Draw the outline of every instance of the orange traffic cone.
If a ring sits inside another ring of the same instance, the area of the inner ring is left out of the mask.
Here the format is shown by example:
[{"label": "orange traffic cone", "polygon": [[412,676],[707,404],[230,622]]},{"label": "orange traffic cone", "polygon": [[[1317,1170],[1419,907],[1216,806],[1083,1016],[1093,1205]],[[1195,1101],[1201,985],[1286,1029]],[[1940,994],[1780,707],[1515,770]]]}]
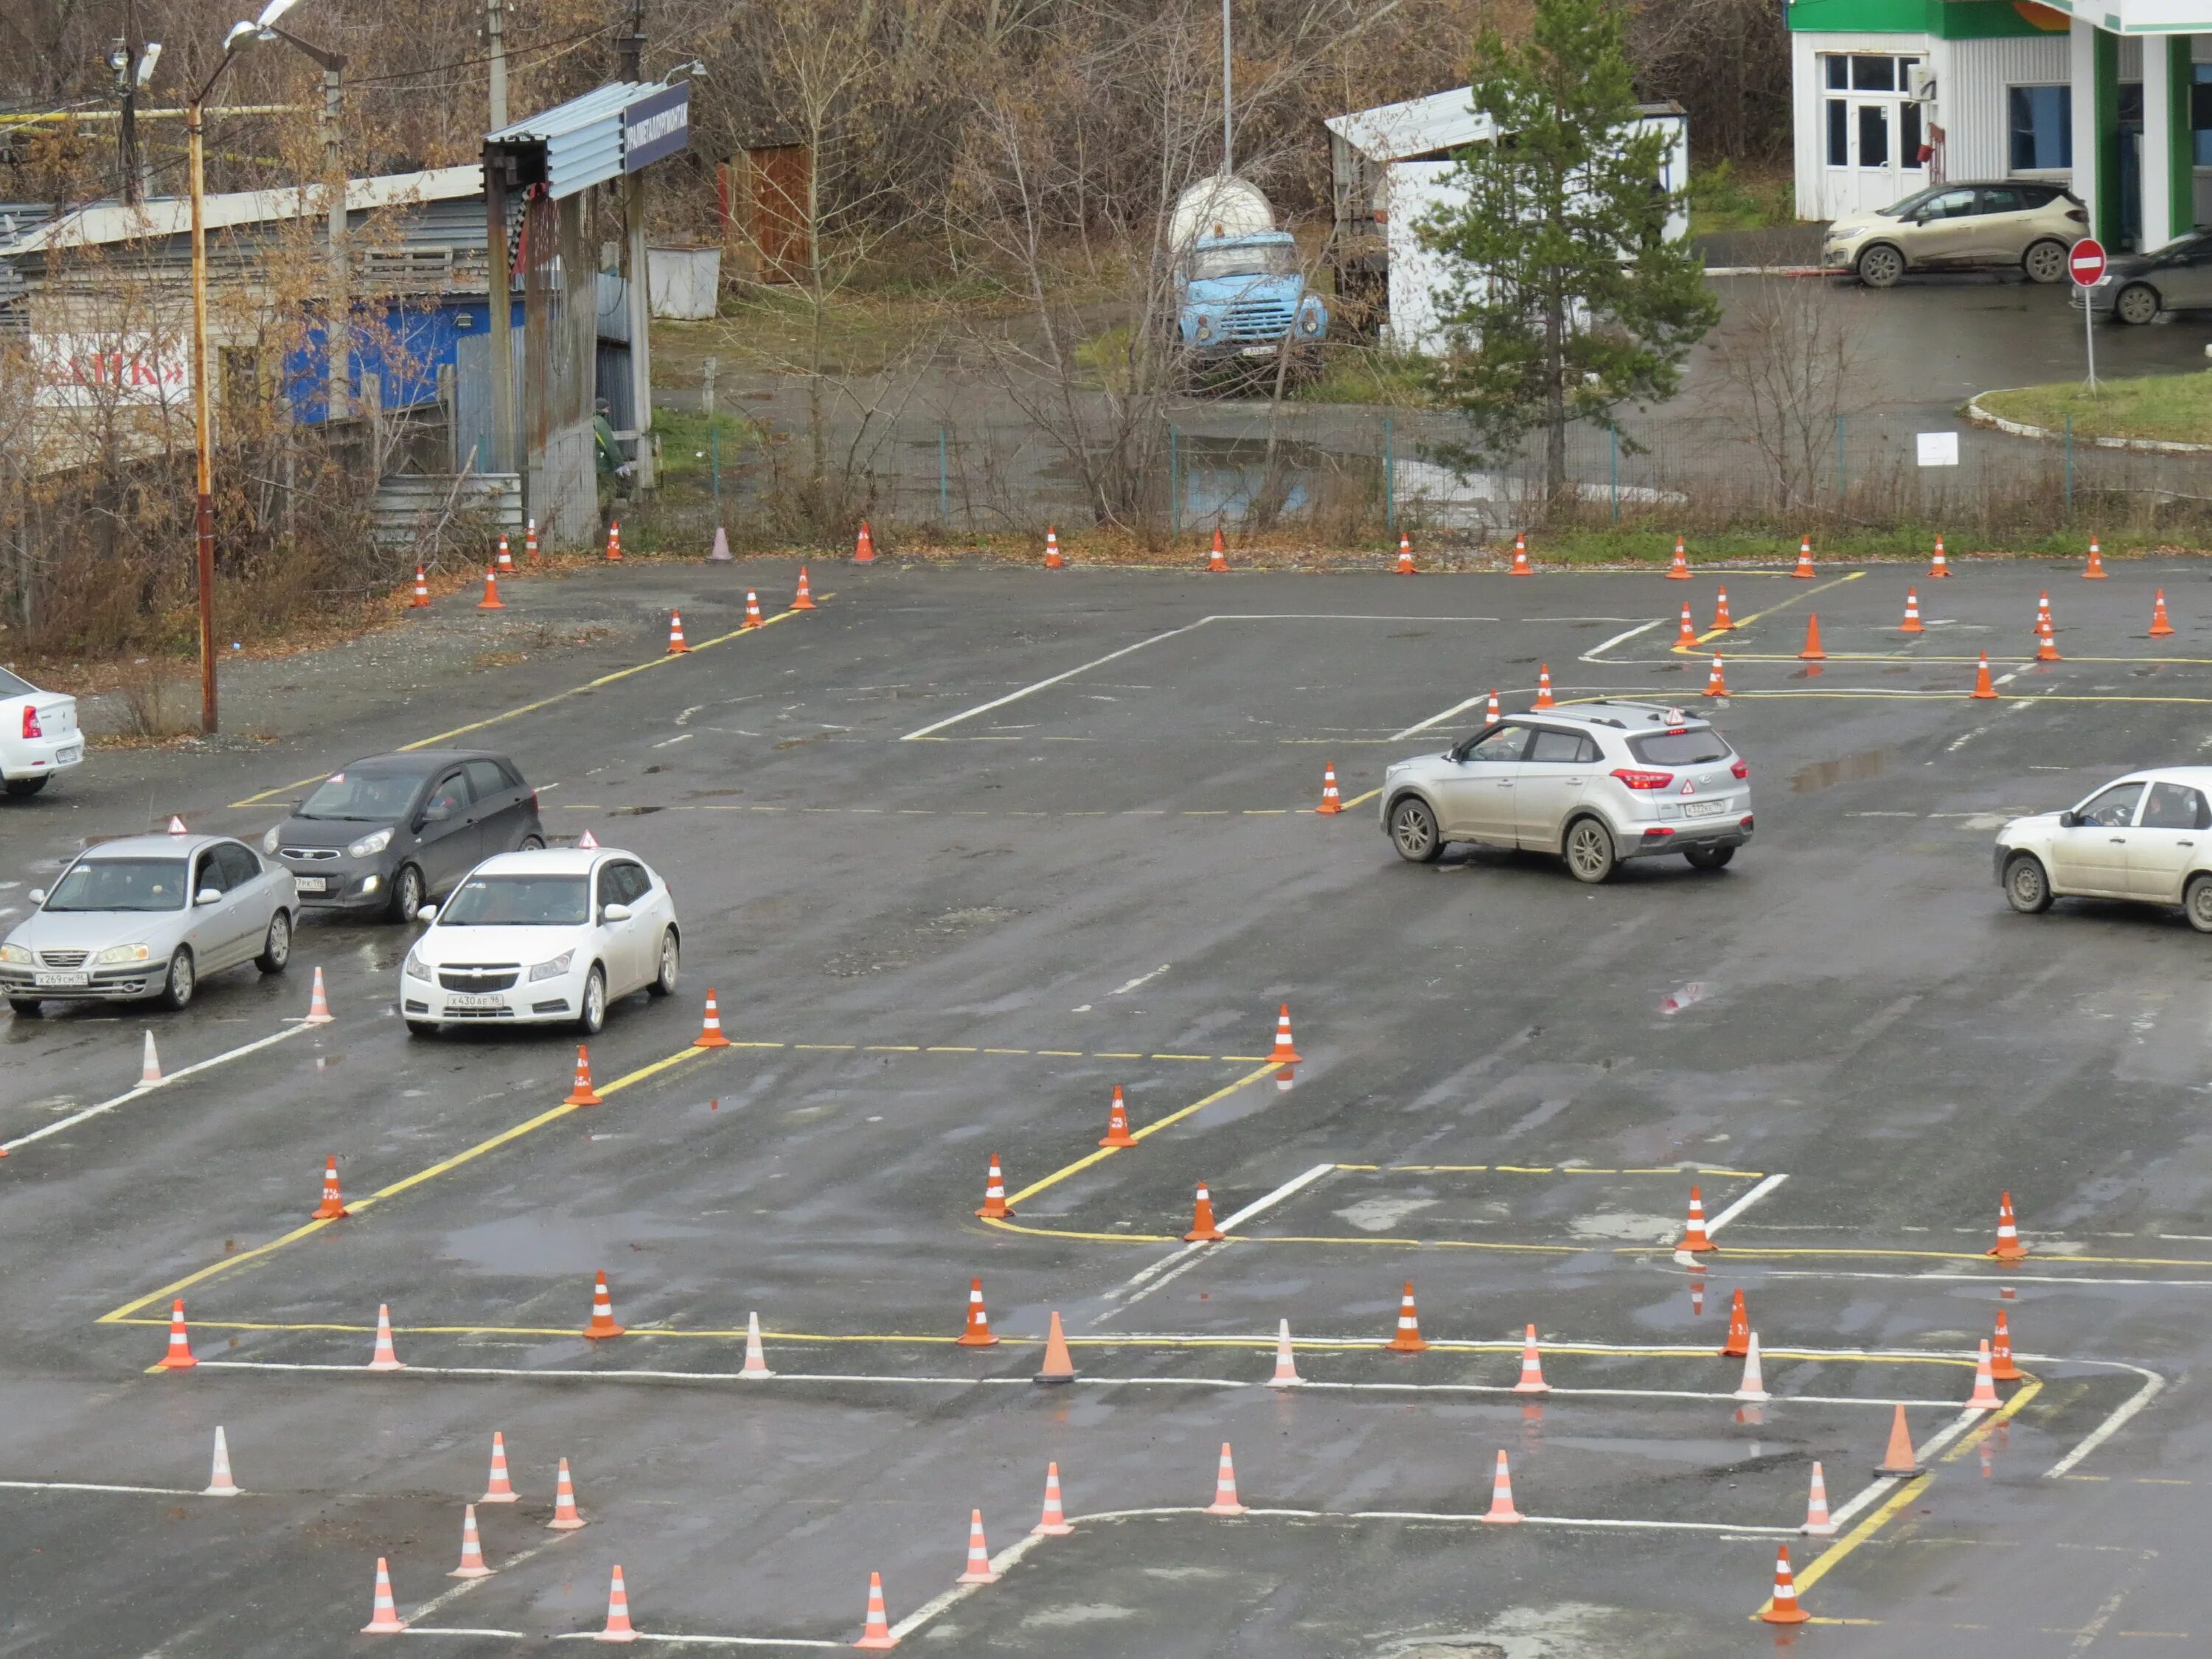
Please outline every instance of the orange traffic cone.
[{"label": "orange traffic cone", "polygon": [[327,1156],[321,1200],[311,1217],[317,1220],[330,1220],[347,1218],[350,1214],[342,1200],[335,1156]]},{"label": "orange traffic cone", "polygon": [[1004,1218],[1012,1213],[1006,1202],[1003,1175],[998,1156],[994,1152],[989,1160],[984,1204],[975,1212],[979,1218],[996,1219]]},{"label": "orange traffic cone", "polygon": [[1724,1346],[1719,1352],[1719,1357],[1745,1358],[1749,1352],[1750,1332],[1744,1291],[1739,1287],[1734,1291]]},{"label": "orange traffic cone", "polygon": [[1055,1310],[1049,1316],[1045,1354],[1042,1368],[1032,1378],[1035,1382],[1042,1384],[1061,1384],[1073,1382],[1078,1374],[1064,1333],[1060,1315]]},{"label": "orange traffic cone", "polygon": [[1756,1332],[1749,1334],[1743,1373],[1735,1396],[1737,1400],[1753,1402],[1764,1401],[1771,1397],[1764,1386],[1759,1342]]},{"label": "orange traffic cone", "polygon": [[1807,1517],[1801,1530],[1810,1536],[1832,1536],[1839,1529],[1831,1516],[1826,1490],[1822,1462],[1815,1461],[1812,1466],[1808,1494]]},{"label": "orange traffic cone", "polygon": [[1269,1386],[1279,1388],[1299,1386],[1304,1382],[1297,1371],[1288,1322],[1286,1318],[1279,1321],[1275,1371]]},{"label": "orange traffic cone", "polygon": [[1485,718],[1487,724],[1495,725],[1501,720],[1501,710],[1498,692],[1492,689],[1488,696]]},{"label": "orange traffic cone", "polygon": [[559,1460],[556,1480],[556,1511],[548,1526],[549,1529],[568,1531],[578,1529],[587,1524],[577,1507],[568,1460],[564,1456]]},{"label": "orange traffic cone", "polygon": [[1816,575],[1809,541],[1809,536],[1801,537],[1801,544],[1796,566],[1791,573],[1792,577],[1797,579],[1811,579]]},{"label": "orange traffic cone", "polygon": [[680,617],[680,611],[672,610],[668,641],[665,655],[688,654],[689,651]]},{"label": "orange traffic cone", "polygon": [[1710,631],[1731,631],[1735,627],[1730,612],[1726,591],[1723,585],[1717,592],[1715,617]]},{"label": "orange traffic cone", "polygon": [[2102,564],[2099,539],[2093,535],[2090,540],[2087,562],[2083,574],[2085,580],[2105,580],[2108,574]]},{"label": "orange traffic cone", "polygon": [[617,1563],[612,1568],[605,1626],[596,1638],[600,1641],[629,1643],[637,1639],[637,1633],[631,1624],[623,1569]]},{"label": "orange traffic cone", "polygon": [[474,1504],[465,1505],[461,1550],[459,1565],[447,1576],[463,1578],[479,1578],[491,1575],[492,1570],[486,1565],[483,1557]]},{"label": "orange traffic cone", "polygon": [[1398,550],[1395,574],[1417,574],[1408,536],[1401,532]]},{"label": "orange traffic cone", "polygon": [[798,580],[797,592],[790,608],[794,611],[811,611],[819,608],[811,597],[807,567],[802,566]]},{"label": "orange traffic cone", "polygon": [[589,1066],[586,1045],[579,1044],[574,1085],[570,1094],[562,1103],[570,1106],[596,1106],[605,1103],[593,1090]]},{"label": "orange traffic cone", "polygon": [[1419,1352],[1426,1351],[1429,1346],[1420,1334],[1413,1283],[1406,1280],[1403,1287],[1395,1333],[1390,1340],[1384,1345],[1386,1351],[1400,1352]]},{"label": "orange traffic cone", "polygon": [[977,1346],[997,1345],[999,1340],[989,1326],[980,1278],[972,1278],[968,1300],[963,1333],[956,1340],[956,1346]]},{"label": "orange traffic cone", "polygon": [[157,1362],[157,1369],[180,1370],[191,1368],[198,1363],[190,1346],[183,1299],[176,1297],[173,1301],[167,1352],[162,1359]]},{"label": "orange traffic cone", "polygon": [[581,1334],[593,1340],[615,1338],[625,1334],[625,1328],[614,1319],[605,1273],[600,1270],[596,1273],[590,1318]]},{"label": "orange traffic cone", "polygon": [[534,565],[540,562],[539,543],[533,517],[526,521],[525,544],[526,562]]},{"label": "orange traffic cone", "polygon": [[716,990],[710,986],[706,993],[704,1014],[702,1032],[694,1039],[693,1047],[702,1048],[716,1048],[732,1046],[723,1032],[719,1013]]},{"label": "orange traffic cone", "polygon": [[611,520],[605,553],[605,562],[621,562],[623,556],[621,547],[619,520]]},{"label": "orange traffic cone", "polygon": [[2022,1374],[2014,1362],[2007,1314],[2002,1308],[1996,1313],[1994,1335],[1990,1342],[1990,1375],[1993,1380],[2008,1382],[2021,1380]]},{"label": "orange traffic cone", "polygon": [[1542,1375],[1535,1326],[1532,1323],[1526,1325],[1520,1377],[1513,1388],[1514,1392],[1527,1394],[1548,1393],[1549,1388]]},{"label": "orange traffic cone", "polygon": [[1684,538],[1678,536],[1667,579],[1685,580],[1692,579],[1687,562]]},{"label": "orange traffic cone", "polygon": [[1985,1339],[1980,1341],[1974,1382],[1967,1406],[1969,1409],[1996,1409],[2002,1404],[1995,1389],[1990,1342]]},{"label": "orange traffic cone", "polygon": [[1320,804],[1316,810],[1321,815],[1334,815],[1342,811],[1341,802],[1333,764],[1325,763],[1324,783]]},{"label": "orange traffic cone", "polygon": [[334,1018],[331,1012],[321,967],[318,966],[314,970],[311,990],[310,1009],[301,1023],[309,1025],[318,1025],[333,1023]]},{"label": "orange traffic cone", "polygon": [[1226,574],[1229,568],[1225,561],[1225,550],[1221,531],[1218,524],[1213,532],[1206,571],[1210,574]]},{"label": "orange traffic cone", "polygon": [[1300,1062],[1301,1058],[1293,1047],[1291,1027],[1287,1005],[1284,1004],[1279,1008],[1278,1028],[1274,1047],[1267,1062],[1272,1065],[1294,1065]]},{"label": "orange traffic cone", "polygon": [[2162,589],[2158,589],[2154,594],[2154,611],[2148,635],[2154,638],[2170,636],[2177,631],[2169,620]]},{"label": "orange traffic cone", "polygon": [[503,1439],[503,1432],[495,1431],[491,1453],[487,1490],[477,1501],[480,1504],[513,1504],[520,1500],[511,1483]]},{"label": "orange traffic cone", "polygon": [[2055,662],[2063,660],[2056,647],[2051,621],[2046,612],[2042,620],[2035,660],[2041,662]]},{"label": "orange traffic cone", "polygon": [[1930,579],[1948,579],[1951,574],[1948,566],[1942,538],[1940,532],[1936,538],[1930,568],[1928,574]]},{"label": "orange traffic cone", "polygon": [[1973,700],[1996,700],[1998,696],[1991,678],[1986,653],[1980,653],[1974,687],[1969,696]]},{"label": "orange traffic cone", "polygon": [[488,568],[486,574],[484,595],[476,608],[484,611],[505,608],[498,594],[496,572]]},{"label": "orange traffic cone", "polygon": [[1493,1478],[1493,1494],[1490,1510],[1480,1518],[1486,1523],[1517,1523],[1522,1519],[1515,1507],[1510,1481],[1507,1453],[1502,1449],[1498,1452]]},{"label": "orange traffic cone", "polygon": [[157,1052],[153,1035],[149,1030],[144,1032],[142,1048],[142,1075],[136,1087],[142,1089],[161,1084],[164,1079],[160,1068]]},{"label": "orange traffic cone", "polygon": [[1904,1406],[1899,1403],[1894,1409],[1893,1425],[1884,1457],[1875,1471],[1879,1475],[1911,1478],[1921,1472],[1917,1462]]},{"label": "orange traffic cone", "polygon": [[224,1497],[240,1495],[241,1490],[235,1481],[232,1469],[223,1427],[218,1425],[215,1430],[210,1485],[201,1492],[203,1496]]},{"label": "orange traffic cone", "polygon": [[757,629],[763,625],[763,617],[756,592],[749,588],[747,592],[745,611],[741,629]]},{"label": "orange traffic cone", "polygon": [[1822,647],[1816,613],[1808,613],[1807,633],[1803,647],[1799,654],[1801,659],[1810,661],[1826,660],[1826,654]]},{"label": "orange traffic cone", "polygon": [[965,1570],[955,1579],[957,1584],[988,1584],[998,1582],[999,1576],[992,1566],[980,1510],[972,1510],[971,1515],[970,1536]]},{"label": "orange traffic cone", "polygon": [[1115,1085],[1114,1090],[1107,1133],[1098,1143],[1102,1146],[1120,1148],[1134,1146],[1139,1144],[1130,1129],[1121,1085]]},{"label": "orange traffic cone", "polygon": [[739,1376],[746,1378],[769,1378],[775,1375],[766,1363],[757,1312],[749,1312],[748,1317],[744,1357]]},{"label": "orange traffic cone", "polygon": [[396,1354],[387,1304],[380,1304],[374,1343],[371,1359],[365,1368],[377,1371],[390,1371],[405,1368]]},{"label": "orange traffic cone", "polygon": [[397,1615],[386,1558],[378,1558],[374,1582],[372,1620],[362,1628],[362,1633],[399,1633],[406,1628]]},{"label": "orange traffic cone", "polygon": [[414,583],[413,593],[409,608],[429,608],[431,602],[427,586],[425,568],[418,563]]},{"label": "orange traffic cone", "polygon": [[1032,1530],[1035,1535],[1054,1536],[1066,1535],[1073,1530],[1065,1517],[1062,1494],[1056,1462],[1048,1462],[1041,1520]]},{"label": "orange traffic cone", "polygon": [[1718,1248],[1708,1237],[1700,1188],[1693,1184],[1690,1196],[1685,1236],[1675,1248],[1680,1252],[1700,1253],[1713,1251]]},{"label": "orange traffic cone", "polygon": [[2014,1211],[2009,1192],[2001,1194],[2000,1215],[1996,1243],[1986,1254],[1999,1260],[2012,1261],[2025,1259],[2029,1254],[2019,1239]]},{"label": "orange traffic cone", "polygon": [[2042,590],[2039,595],[2036,618],[2031,627],[2031,635],[2039,635],[2045,632],[2051,618],[2051,605],[2047,590]]},{"label": "orange traffic cone", "polygon": [[1209,1188],[1203,1181],[1197,1185],[1193,1228],[1183,1236],[1185,1243],[1218,1242],[1225,1237],[1216,1224]]},{"label": "orange traffic cone", "polygon": [[1539,710],[1550,708],[1555,706],[1551,679],[1547,664],[1541,664],[1540,669],[1536,696],[1531,708]]},{"label": "orange traffic cone", "polygon": [[1212,1502],[1200,1512],[1209,1516],[1230,1517],[1240,1516],[1246,1512],[1237,1496],[1230,1443],[1223,1442],[1218,1463],[1216,1492]]},{"label": "orange traffic cone", "polygon": [[1807,1622],[1810,1616],[1798,1604],[1790,1558],[1786,1544],[1778,1547],[1771,1599],[1759,1615],[1760,1620],[1770,1624],[1791,1625]]},{"label": "orange traffic cone", "polygon": [[876,557],[868,524],[864,520],[859,526],[853,562],[864,565],[872,564]]},{"label": "orange traffic cone", "polygon": [[511,555],[508,540],[505,533],[501,532],[498,538],[496,554],[493,567],[502,575],[513,575],[516,568]]},{"label": "orange traffic cone", "polygon": [[1064,568],[1064,561],[1061,556],[1054,528],[1048,526],[1044,561],[1044,568],[1049,569]]},{"label": "orange traffic cone", "polygon": [[1712,659],[1709,677],[1703,695],[1709,697],[1726,697],[1730,695],[1725,681],[1722,656],[1717,652]]},{"label": "orange traffic cone", "polygon": [[1508,574],[1516,576],[1527,576],[1534,574],[1527,554],[1525,534],[1516,532],[1510,568]]},{"label": "orange traffic cone", "polygon": [[1690,605],[1686,599],[1681,608],[1676,644],[1677,647],[1695,647],[1698,641],[1698,633],[1693,624]]},{"label": "orange traffic cone", "polygon": [[1917,599],[1917,589],[1909,587],[1903,620],[1899,627],[1900,633],[1918,634],[1925,631],[1919,613]]}]

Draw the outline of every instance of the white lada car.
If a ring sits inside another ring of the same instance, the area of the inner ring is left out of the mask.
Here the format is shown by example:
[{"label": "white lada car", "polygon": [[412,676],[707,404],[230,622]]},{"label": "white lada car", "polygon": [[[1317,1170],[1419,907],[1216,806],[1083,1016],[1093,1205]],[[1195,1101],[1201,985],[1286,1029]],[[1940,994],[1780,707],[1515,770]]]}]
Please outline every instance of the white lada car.
[{"label": "white lada car", "polygon": [[2056,897],[2077,896],[2133,900],[2180,908],[2197,931],[2212,933],[2212,767],[2181,767],[2133,772],[2100,788],[2071,809],[2011,819],[1998,830],[1994,852],[1995,873],[2013,908],[2029,915],[2047,910]]}]

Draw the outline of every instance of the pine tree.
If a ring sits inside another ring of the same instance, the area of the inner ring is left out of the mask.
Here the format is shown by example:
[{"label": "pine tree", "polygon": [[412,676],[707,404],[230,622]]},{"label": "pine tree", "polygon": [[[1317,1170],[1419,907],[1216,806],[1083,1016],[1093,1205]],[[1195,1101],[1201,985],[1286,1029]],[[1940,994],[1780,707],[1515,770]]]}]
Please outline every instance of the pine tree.
[{"label": "pine tree", "polygon": [[1435,389],[1466,415],[1481,450],[1510,449],[1531,430],[1544,431],[1546,499],[1556,503],[1565,487],[1565,432],[1570,421],[1601,419],[1624,401],[1658,401],[1674,393],[1686,353],[1718,319],[1720,309],[1688,245],[1666,240],[1666,221],[1683,203],[1660,182],[1668,137],[1660,130],[1631,131],[1637,114],[1620,0],[1536,0],[1532,34],[1516,46],[1486,30],[1475,41],[1471,71],[1474,110],[1492,122],[1496,137],[1461,152],[1452,179],[1465,198],[1439,208],[1421,228],[1423,240],[1456,268],[1452,287],[1437,307],[1450,343],[1431,374]]}]

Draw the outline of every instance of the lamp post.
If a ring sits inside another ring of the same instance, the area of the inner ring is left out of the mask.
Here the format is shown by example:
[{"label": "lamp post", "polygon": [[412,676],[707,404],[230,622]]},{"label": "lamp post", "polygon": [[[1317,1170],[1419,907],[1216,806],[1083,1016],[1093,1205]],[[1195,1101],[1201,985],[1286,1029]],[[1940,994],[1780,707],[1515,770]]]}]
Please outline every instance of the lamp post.
[{"label": "lamp post", "polygon": [[322,118],[330,262],[330,295],[325,305],[328,385],[325,420],[337,420],[349,414],[350,404],[349,309],[346,244],[347,229],[346,180],[341,134],[343,76],[348,61],[345,56],[317,46],[274,25],[270,12],[264,12],[261,33],[279,39],[315,61],[323,69],[325,99]]}]

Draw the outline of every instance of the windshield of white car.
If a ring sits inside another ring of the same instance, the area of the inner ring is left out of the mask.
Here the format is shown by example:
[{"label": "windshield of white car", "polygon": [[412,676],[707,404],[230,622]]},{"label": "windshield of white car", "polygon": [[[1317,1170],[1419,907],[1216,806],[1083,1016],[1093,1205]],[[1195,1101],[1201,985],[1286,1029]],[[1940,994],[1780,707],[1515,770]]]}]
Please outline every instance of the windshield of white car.
[{"label": "windshield of white car", "polygon": [[1257,246],[1236,246],[1195,249],[1190,258],[1190,276],[1194,280],[1288,276],[1294,267],[1295,249],[1286,245],[1264,245]]},{"label": "windshield of white car", "polygon": [[367,772],[341,773],[326,779],[304,802],[295,816],[304,819],[351,821],[393,821],[401,817],[422,783],[420,774]]},{"label": "windshield of white car", "polygon": [[438,927],[570,925],[582,924],[588,916],[587,881],[583,876],[526,875],[475,877],[464,884],[438,915]]},{"label": "windshield of white car", "polygon": [[1725,740],[1711,727],[1681,732],[1654,733],[1632,736],[1628,746],[1638,759],[1649,764],[1691,765],[1727,759],[1731,752]]},{"label": "windshield of white car", "polygon": [[33,693],[36,688],[19,677],[3,669],[0,669],[0,696],[15,696]]},{"label": "windshield of white car", "polygon": [[1948,185],[1920,190],[1887,206],[1876,210],[1879,216],[1895,218],[1905,216],[1943,191]]},{"label": "windshield of white car", "polygon": [[65,874],[42,907],[48,912],[167,911],[184,908],[187,864],[181,859],[153,858],[141,859],[114,858],[82,860]]}]

